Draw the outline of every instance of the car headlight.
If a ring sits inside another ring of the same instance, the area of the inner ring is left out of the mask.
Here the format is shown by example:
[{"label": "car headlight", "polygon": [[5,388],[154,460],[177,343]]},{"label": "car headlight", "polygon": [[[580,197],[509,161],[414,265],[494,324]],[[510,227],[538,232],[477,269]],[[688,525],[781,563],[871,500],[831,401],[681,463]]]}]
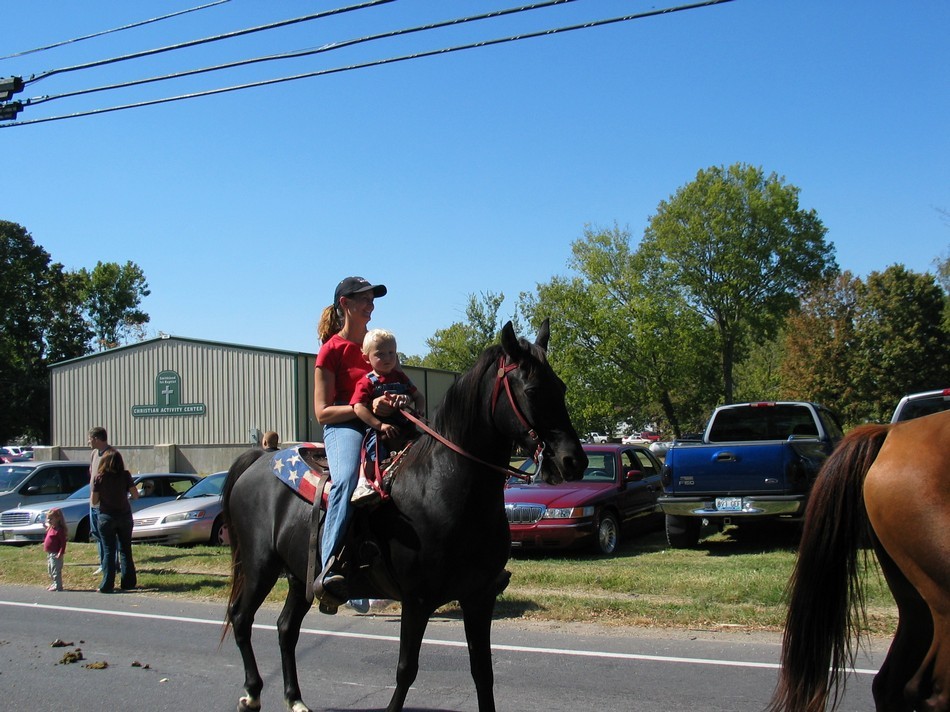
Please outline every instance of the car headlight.
[{"label": "car headlight", "polygon": [[164,522],[167,523],[192,520],[198,520],[204,518],[205,514],[205,510],[194,510],[188,512],[173,514],[171,514],[165,517]]},{"label": "car headlight", "polygon": [[594,516],[594,506],[588,506],[586,507],[562,508],[550,508],[546,510],[542,518],[547,519],[575,519]]}]

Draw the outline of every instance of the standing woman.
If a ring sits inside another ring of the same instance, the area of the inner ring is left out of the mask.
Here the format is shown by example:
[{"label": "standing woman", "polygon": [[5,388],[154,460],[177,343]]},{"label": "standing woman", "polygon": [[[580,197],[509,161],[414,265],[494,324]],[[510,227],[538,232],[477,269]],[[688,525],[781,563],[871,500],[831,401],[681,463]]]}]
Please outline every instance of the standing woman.
[{"label": "standing woman", "polygon": [[350,500],[358,481],[362,444],[366,426],[356,415],[350,401],[357,383],[371,369],[362,352],[362,344],[374,307],[374,298],[384,296],[388,289],[382,285],[373,285],[361,277],[347,277],[336,286],[333,304],[323,311],[318,328],[319,337],[322,343],[315,365],[314,405],[316,418],[323,427],[323,436],[332,481],[324,524],[321,547],[323,569],[315,584],[316,595],[322,599],[326,592],[331,600],[321,603],[321,611],[335,614],[337,605],[347,599],[344,576],[334,567],[345,533],[351,511]]},{"label": "standing woman", "polygon": [[93,506],[99,506],[99,526],[105,555],[102,561],[103,577],[98,589],[100,593],[113,593],[116,571],[116,548],[118,543],[121,576],[120,585],[123,590],[133,589],[137,582],[132,553],[132,536],[133,520],[129,498],[138,499],[139,494],[119,452],[113,449],[105,453],[99,461],[98,472],[93,483],[91,499]]}]

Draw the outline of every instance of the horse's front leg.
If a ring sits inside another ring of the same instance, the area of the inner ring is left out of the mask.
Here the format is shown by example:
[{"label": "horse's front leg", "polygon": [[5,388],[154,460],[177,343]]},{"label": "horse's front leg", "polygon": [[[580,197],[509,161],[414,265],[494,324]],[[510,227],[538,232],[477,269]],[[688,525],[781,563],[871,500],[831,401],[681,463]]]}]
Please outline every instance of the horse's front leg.
[{"label": "horse's front leg", "polygon": [[491,656],[491,625],[495,599],[495,594],[490,594],[467,599],[459,602],[462,609],[472,677],[475,682],[479,712],[495,712],[493,688],[494,679]]},{"label": "horse's front leg", "polygon": [[281,653],[285,701],[292,712],[309,712],[309,708],[302,702],[299,684],[295,649],[298,642],[302,622],[311,605],[305,598],[305,584],[294,576],[288,576],[289,591],[277,623],[279,646]]},{"label": "horse's front leg", "polygon": [[402,605],[399,658],[396,674],[396,687],[390,702],[387,708],[387,712],[400,712],[403,708],[409,689],[415,680],[418,672],[420,650],[426,627],[432,610],[417,600],[403,600]]}]

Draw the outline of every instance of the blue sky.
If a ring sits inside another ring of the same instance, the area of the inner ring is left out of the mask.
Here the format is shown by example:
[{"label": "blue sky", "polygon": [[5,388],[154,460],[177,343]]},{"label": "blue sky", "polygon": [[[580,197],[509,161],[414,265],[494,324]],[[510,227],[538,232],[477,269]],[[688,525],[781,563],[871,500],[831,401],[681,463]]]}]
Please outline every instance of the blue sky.
[{"label": "blue sky", "polygon": [[[388,285],[391,294],[378,301],[372,325],[392,329],[403,352],[424,355],[426,337],[462,318],[469,294],[504,293],[509,314],[518,294],[567,271],[570,246],[588,226],[627,228],[637,240],[659,204],[706,167],[745,161],[800,187],[800,206],[818,211],[841,266],[861,276],[899,262],[916,271],[932,271],[934,259],[950,253],[950,135],[950,4],[944,0],[846,0],[736,0],[730,3],[601,27],[127,111],[0,129],[4,164],[0,218],[18,223],[69,270],[131,260],[143,268],[153,293],[141,305],[151,316],[150,337],[162,331],[179,336],[308,352],[317,351],[316,322],[340,278],[354,273]],[[259,81],[666,7],[627,0],[581,0],[565,5],[301,58],[29,106],[17,118],[27,120]],[[19,100],[293,50],[517,5],[503,2],[398,0],[376,7],[162,55],[51,76],[29,85]],[[0,77],[25,76],[341,7],[328,2],[232,0],[224,4],[143,27],[0,62]],[[203,0],[31,2],[5,4],[2,56],[204,4]]]}]

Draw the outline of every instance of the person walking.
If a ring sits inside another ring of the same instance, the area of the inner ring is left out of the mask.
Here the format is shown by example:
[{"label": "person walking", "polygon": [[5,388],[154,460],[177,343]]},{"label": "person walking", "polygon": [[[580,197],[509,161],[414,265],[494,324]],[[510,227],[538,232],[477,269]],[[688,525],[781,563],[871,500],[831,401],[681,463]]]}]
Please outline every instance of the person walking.
[{"label": "person walking", "polygon": [[95,426],[88,431],[88,444],[93,450],[90,461],[90,535],[96,542],[98,551],[99,565],[94,574],[98,575],[102,573],[103,569],[104,552],[103,543],[99,530],[99,507],[92,503],[92,487],[98,472],[100,460],[105,453],[116,450],[108,442],[108,435],[106,429],[101,426]]},{"label": "person walking", "polygon": [[121,574],[120,585],[123,590],[134,589],[137,583],[136,573],[132,553],[132,536],[133,521],[129,497],[134,500],[139,498],[139,493],[120,453],[113,449],[102,456],[99,462],[98,473],[94,481],[92,493],[92,504],[99,507],[99,531],[103,544],[102,579],[97,591],[101,593],[110,593],[114,591],[116,572],[116,560],[117,548]]}]

